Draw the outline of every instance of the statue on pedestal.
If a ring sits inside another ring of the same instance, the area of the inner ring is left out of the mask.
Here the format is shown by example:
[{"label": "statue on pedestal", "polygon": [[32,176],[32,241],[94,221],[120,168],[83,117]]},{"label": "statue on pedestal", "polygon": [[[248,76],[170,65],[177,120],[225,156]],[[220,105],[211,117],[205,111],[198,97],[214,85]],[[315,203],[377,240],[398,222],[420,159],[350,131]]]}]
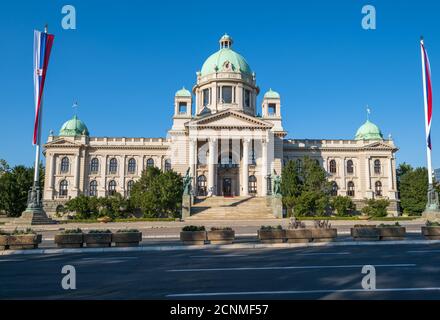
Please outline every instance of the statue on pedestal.
[{"label": "statue on pedestal", "polygon": [[276,173],[274,170],[273,179],[273,192],[272,192],[274,196],[281,196],[281,177],[280,175],[276,175]]},{"label": "statue on pedestal", "polygon": [[190,174],[190,168],[188,168],[185,175],[183,179],[183,195],[191,195],[191,188],[192,178]]}]

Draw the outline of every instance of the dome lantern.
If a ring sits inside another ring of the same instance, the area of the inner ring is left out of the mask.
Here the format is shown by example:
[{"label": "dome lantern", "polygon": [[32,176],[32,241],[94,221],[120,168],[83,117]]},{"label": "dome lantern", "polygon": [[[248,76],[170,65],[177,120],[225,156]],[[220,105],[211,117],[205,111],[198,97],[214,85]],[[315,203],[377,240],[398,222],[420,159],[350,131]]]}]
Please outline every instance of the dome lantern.
[{"label": "dome lantern", "polygon": [[231,48],[233,43],[233,39],[227,34],[225,32],[225,36],[224,34],[219,41],[220,45],[220,49],[229,48]]}]

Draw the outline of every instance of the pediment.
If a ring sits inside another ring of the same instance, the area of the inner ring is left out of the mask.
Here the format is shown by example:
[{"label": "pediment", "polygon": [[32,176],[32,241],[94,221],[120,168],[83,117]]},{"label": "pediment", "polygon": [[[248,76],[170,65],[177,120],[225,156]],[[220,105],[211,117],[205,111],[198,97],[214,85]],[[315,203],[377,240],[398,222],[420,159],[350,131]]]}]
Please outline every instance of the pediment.
[{"label": "pediment", "polygon": [[241,112],[230,110],[226,110],[221,112],[188,122],[186,125],[187,127],[210,128],[247,128],[268,129],[272,128],[273,124],[243,113]]},{"label": "pediment", "polygon": [[388,144],[381,141],[376,141],[362,146],[363,149],[371,149],[392,150],[396,150],[397,148],[393,145]]},{"label": "pediment", "polygon": [[59,138],[55,138],[53,141],[47,142],[44,146],[45,148],[52,147],[79,147],[83,144],[80,143],[71,141],[66,139],[62,137],[57,137]]}]

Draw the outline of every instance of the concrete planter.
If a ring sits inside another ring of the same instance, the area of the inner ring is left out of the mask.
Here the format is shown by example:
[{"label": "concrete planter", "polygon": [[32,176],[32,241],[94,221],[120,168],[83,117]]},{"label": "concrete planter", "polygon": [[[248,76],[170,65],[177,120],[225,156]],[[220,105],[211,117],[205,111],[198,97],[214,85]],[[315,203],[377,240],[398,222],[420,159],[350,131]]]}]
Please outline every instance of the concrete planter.
[{"label": "concrete planter", "polygon": [[380,239],[380,232],[378,228],[373,226],[371,227],[357,227],[351,228],[351,235],[355,241],[379,241]]},{"label": "concrete planter", "polygon": [[314,242],[328,242],[335,241],[337,236],[337,229],[335,228],[322,229],[316,228],[312,228],[311,231],[312,237]]},{"label": "concrete planter", "polygon": [[84,234],[84,243],[85,241],[87,247],[95,247],[93,248],[100,247],[109,247],[111,246],[112,238],[112,233],[86,233],[88,234]]},{"label": "concrete planter", "polygon": [[423,226],[421,229],[422,235],[428,240],[440,240],[440,226]]},{"label": "concrete planter", "polygon": [[26,234],[22,235],[12,235],[8,236],[8,243],[9,249],[13,250],[32,249],[36,249],[41,242],[42,240],[42,235],[40,234]]},{"label": "concrete planter", "polygon": [[211,244],[232,244],[235,239],[235,231],[233,230],[213,230],[215,231],[211,231],[207,232],[207,236],[208,242],[209,240]]},{"label": "concrete planter", "polygon": [[71,233],[69,234],[59,234],[55,235],[55,237],[54,241],[60,249],[61,248],[79,248],[83,247],[84,237],[83,233]]},{"label": "concrete planter", "polygon": [[112,242],[114,242],[116,247],[132,247],[137,246],[140,244],[138,243],[142,241],[142,233],[140,232],[118,232],[112,234]]},{"label": "concrete planter", "polygon": [[285,230],[285,237],[288,243],[307,243],[312,241],[312,231],[309,229],[287,229],[289,230]]},{"label": "concrete planter", "polygon": [[9,236],[7,235],[0,235],[0,250],[7,250],[8,248],[8,242]]},{"label": "concrete planter", "polygon": [[380,233],[380,240],[404,240],[406,235],[406,228],[404,227],[400,227],[397,226],[393,227],[380,227],[378,228]]},{"label": "concrete planter", "polygon": [[286,236],[285,234],[285,230],[258,230],[258,236],[261,242],[264,243],[283,243]]},{"label": "concrete planter", "polygon": [[180,240],[184,243],[182,244],[191,245],[204,245],[206,240],[207,240],[207,232],[205,231],[181,231],[180,234]]}]

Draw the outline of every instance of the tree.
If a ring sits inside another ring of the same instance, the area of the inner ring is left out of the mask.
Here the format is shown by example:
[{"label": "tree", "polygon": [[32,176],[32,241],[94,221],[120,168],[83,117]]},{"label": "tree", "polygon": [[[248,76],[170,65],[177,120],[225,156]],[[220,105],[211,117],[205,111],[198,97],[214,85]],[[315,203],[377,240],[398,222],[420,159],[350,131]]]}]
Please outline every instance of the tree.
[{"label": "tree", "polygon": [[426,168],[418,168],[414,169],[410,168],[410,169],[405,171],[400,177],[400,181],[399,186],[401,205],[403,212],[407,213],[411,215],[420,215],[424,211],[427,202],[428,182],[428,173]]},{"label": "tree", "polygon": [[0,175],[1,177],[2,173],[9,172],[10,170],[10,168],[6,160],[2,159],[0,159]]},{"label": "tree", "polygon": [[351,198],[347,196],[336,196],[331,199],[331,205],[332,207],[336,212],[338,216],[346,216],[350,211],[355,210],[355,206]]},{"label": "tree", "polygon": [[387,216],[387,207],[389,206],[390,202],[389,200],[385,199],[369,199],[367,200],[367,204],[363,209],[362,207],[362,212],[366,215],[372,217],[383,217]]},{"label": "tree", "polygon": [[157,168],[153,167],[148,167],[142,174],[141,178],[136,182],[134,184],[131,193],[130,199],[134,207],[141,209],[146,217],[165,217],[172,216],[177,217],[180,209],[183,191],[183,180],[181,175],[171,170],[166,172],[163,172]]}]

